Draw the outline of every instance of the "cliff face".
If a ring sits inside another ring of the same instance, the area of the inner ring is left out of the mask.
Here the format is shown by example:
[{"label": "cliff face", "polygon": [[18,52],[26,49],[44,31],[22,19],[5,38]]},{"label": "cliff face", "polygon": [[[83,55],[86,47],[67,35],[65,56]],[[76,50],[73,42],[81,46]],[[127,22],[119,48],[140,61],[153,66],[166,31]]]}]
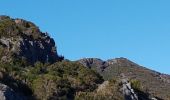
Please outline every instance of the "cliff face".
[{"label": "cliff face", "polygon": [[12,19],[7,16],[0,16],[0,43],[1,61],[9,62],[12,60],[11,58],[15,57],[25,61],[25,60],[32,64],[38,61],[45,63],[53,63],[59,60],[61,60],[64,58],[59,56],[57,53],[57,48],[56,48],[54,40],[46,33],[41,32],[37,26],[30,22],[20,19]]},{"label": "cliff face", "polygon": [[22,95],[14,92],[13,89],[10,88],[6,85],[0,83],[0,100],[28,100]]}]

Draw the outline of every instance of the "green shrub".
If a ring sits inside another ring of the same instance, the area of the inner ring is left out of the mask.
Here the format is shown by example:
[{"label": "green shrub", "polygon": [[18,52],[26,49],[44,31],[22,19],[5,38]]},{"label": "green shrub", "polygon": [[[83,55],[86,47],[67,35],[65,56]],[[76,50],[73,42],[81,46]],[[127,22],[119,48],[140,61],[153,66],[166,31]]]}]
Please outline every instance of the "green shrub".
[{"label": "green shrub", "polygon": [[134,80],[136,79],[130,81],[130,82],[133,89],[137,90],[141,90],[141,82],[138,80]]},{"label": "green shrub", "polygon": [[[15,23],[12,19],[5,19],[2,21],[0,21],[0,37],[4,36],[5,37],[15,36],[18,32],[18,30]],[[15,35],[14,36],[14,34],[15,34]]]},{"label": "green shrub", "polygon": [[[21,90],[24,91],[25,87],[27,92],[31,90],[33,92],[28,92],[30,96],[34,95],[37,99],[44,100],[69,99],[73,99],[75,95],[75,93],[80,92],[94,92],[97,87],[99,83],[100,85],[103,81],[103,78],[97,73],[85,67],[78,63],[74,62],[65,61],[56,63],[51,65],[45,64],[38,62],[33,66],[24,66],[23,68],[22,60],[20,59],[15,59],[16,62],[6,63],[4,63],[0,64],[0,71],[2,71],[6,73],[6,75],[12,77],[8,79],[6,78],[2,79],[5,83],[10,84],[16,84],[16,88],[15,85],[11,85],[14,89],[18,89],[21,84],[23,86]],[[11,79],[15,80],[16,81],[11,81]]]},{"label": "green shrub", "polygon": [[35,98],[42,100],[59,99],[63,98],[68,99],[70,96],[72,92],[70,91],[72,91],[70,83],[69,84],[68,80],[62,79],[62,78],[47,74],[43,74],[45,75],[41,75],[39,76],[33,81],[32,86],[33,91],[35,96],[37,97]]},{"label": "green shrub", "polygon": [[72,83],[74,88],[79,89],[83,91],[90,91],[94,90],[97,86],[97,84],[99,84],[103,82],[103,78],[97,73],[96,72],[85,67],[80,64],[75,62],[70,62],[65,61],[58,63],[54,64],[48,68],[49,72],[50,73],[54,75],[60,76],[61,77],[70,79],[70,80]]}]

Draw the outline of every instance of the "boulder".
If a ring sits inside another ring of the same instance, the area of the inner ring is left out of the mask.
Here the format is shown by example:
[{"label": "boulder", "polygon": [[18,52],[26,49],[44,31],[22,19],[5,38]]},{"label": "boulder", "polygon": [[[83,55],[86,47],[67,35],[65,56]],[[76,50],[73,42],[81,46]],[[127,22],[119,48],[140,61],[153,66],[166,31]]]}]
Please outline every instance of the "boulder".
[{"label": "boulder", "polygon": [[25,100],[27,99],[23,96],[16,93],[10,88],[8,86],[1,83],[0,84],[0,100]]}]

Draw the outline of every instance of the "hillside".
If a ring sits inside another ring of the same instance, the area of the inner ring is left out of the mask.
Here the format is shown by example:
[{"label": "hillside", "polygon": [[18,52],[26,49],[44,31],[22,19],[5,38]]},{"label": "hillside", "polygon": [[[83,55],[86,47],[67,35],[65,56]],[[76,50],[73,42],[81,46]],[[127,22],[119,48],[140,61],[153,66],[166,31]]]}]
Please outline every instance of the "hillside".
[{"label": "hillside", "polygon": [[62,57],[59,57],[57,53],[57,48],[56,48],[54,40],[46,33],[41,32],[38,27],[34,24],[28,21],[26,21],[22,19],[13,19],[7,16],[0,16],[0,53],[1,61],[9,62],[13,60],[12,58],[17,59],[15,58],[23,60],[23,62],[26,61],[32,64],[38,61],[45,63],[46,62],[53,63],[57,61],[58,60],[62,60]]},{"label": "hillside", "polygon": [[106,61],[100,60],[102,59],[92,58],[87,58],[77,61],[79,62],[88,68],[89,68],[96,71],[102,75],[105,80],[109,80],[113,78],[114,77],[116,78],[121,76],[123,74],[127,78],[130,80],[136,80],[140,81],[141,86],[140,90],[144,92],[145,93],[147,93],[152,96],[164,99],[165,100],[166,100],[170,99],[170,76],[165,74],[162,74],[158,72],[148,69],[137,64],[125,58],[121,58],[111,59]]},{"label": "hillside", "polygon": [[50,100],[67,99],[71,100],[75,98],[76,93],[81,92],[89,92],[93,91],[103,82],[103,78],[97,73],[85,67],[78,63],[69,61],[65,61],[63,56],[58,55],[56,46],[54,40],[46,33],[41,32],[37,26],[31,22],[21,19],[13,19],[7,16],[0,16],[0,100]]},{"label": "hillside", "polygon": [[148,69],[137,64],[125,58],[121,58],[111,59],[107,61],[102,60],[97,58],[89,58],[81,59],[77,61],[73,61],[65,60],[63,56],[60,56],[57,52],[57,47],[54,40],[50,37],[48,33],[41,32],[41,30],[34,23],[27,21],[23,19],[14,19],[7,16],[0,16],[0,100],[170,100],[170,76]]}]

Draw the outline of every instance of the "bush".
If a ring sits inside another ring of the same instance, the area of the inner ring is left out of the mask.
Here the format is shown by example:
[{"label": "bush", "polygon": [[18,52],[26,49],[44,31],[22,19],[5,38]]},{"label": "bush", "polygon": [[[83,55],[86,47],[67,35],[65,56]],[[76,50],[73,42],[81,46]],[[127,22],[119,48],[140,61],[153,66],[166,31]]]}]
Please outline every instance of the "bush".
[{"label": "bush", "polygon": [[97,84],[99,84],[103,82],[103,78],[97,73],[96,72],[89,69],[85,67],[78,63],[74,62],[62,61],[64,62],[59,62],[49,67],[49,69],[48,69],[51,74],[65,78],[68,78],[72,83],[72,85],[75,89],[83,91],[90,91],[94,90],[97,86]]},{"label": "bush", "polygon": [[54,75],[45,74],[43,75],[41,75],[34,80],[32,84],[32,88],[35,96],[36,96],[37,99],[44,100],[48,100],[54,98],[58,98],[56,99],[63,98],[68,98],[69,92],[70,94],[71,88],[70,83],[66,80],[61,79],[63,78],[52,76]]},{"label": "bush", "polygon": [[[25,66],[24,68],[21,60],[17,59],[17,62],[5,63],[0,64],[0,71],[3,71],[9,78],[5,77],[5,79],[2,75],[2,79],[4,83],[10,86],[15,90],[23,92],[24,94],[28,94],[31,97],[33,95],[38,99],[42,100],[46,100],[67,99],[73,99],[76,93],[79,92],[89,92],[87,93],[93,92],[97,87],[99,83],[100,85],[103,81],[103,78],[97,73],[85,67],[78,63],[74,62],[65,61],[59,62],[56,63],[51,65],[45,64],[38,62],[33,66]],[[19,87],[22,86],[21,88]]]},{"label": "bush", "polygon": [[138,80],[131,80],[130,82],[133,89],[137,90],[141,90],[141,82]]},{"label": "bush", "polygon": [[16,26],[15,22],[11,19],[5,19],[1,21],[0,22],[0,37],[4,36],[5,37],[15,36],[18,32],[17,26]]}]

